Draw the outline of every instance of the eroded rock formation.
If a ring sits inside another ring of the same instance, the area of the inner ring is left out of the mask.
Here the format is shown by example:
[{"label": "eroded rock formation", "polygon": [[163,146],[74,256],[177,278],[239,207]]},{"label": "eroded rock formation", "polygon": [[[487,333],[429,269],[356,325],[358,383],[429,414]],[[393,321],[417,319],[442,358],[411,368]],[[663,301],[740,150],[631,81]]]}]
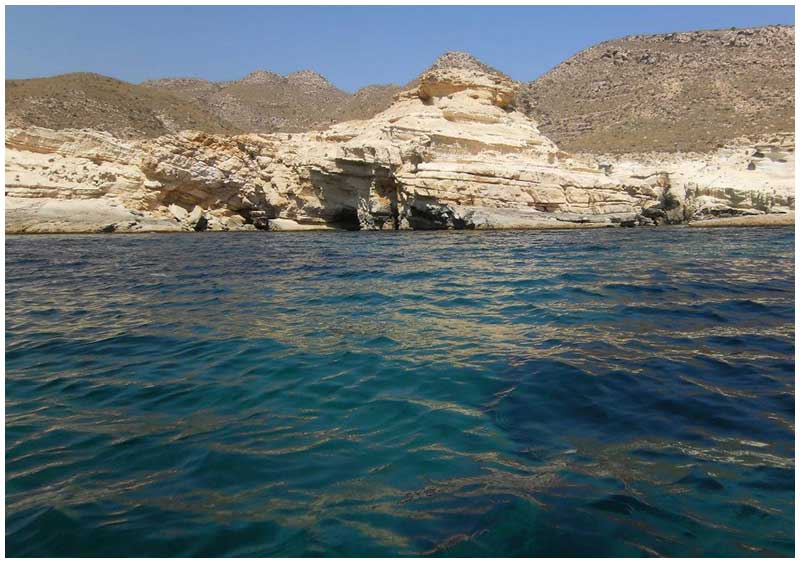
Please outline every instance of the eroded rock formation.
[{"label": "eroded rock formation", "polygon": [[647,224],[683,222],[698,216],[725,216],[771,212],[790,213],[793,208],[794,136],[783,134],[760,144],[745,141],[710,154],[618,155],[567,155],[539,131],[535,122],[512,107],[518,85],[502,75],[477,68],[446,68],[429,69],[410,89],[397,94],[392,107],[368,120],[345,122],[316,133],[223,136],[192,131],[135,141],[124,141],[105,133],[89,130],[8,129],[6,135],[6,232],[40,232],[345,228],[354,229],[533,228]]}]

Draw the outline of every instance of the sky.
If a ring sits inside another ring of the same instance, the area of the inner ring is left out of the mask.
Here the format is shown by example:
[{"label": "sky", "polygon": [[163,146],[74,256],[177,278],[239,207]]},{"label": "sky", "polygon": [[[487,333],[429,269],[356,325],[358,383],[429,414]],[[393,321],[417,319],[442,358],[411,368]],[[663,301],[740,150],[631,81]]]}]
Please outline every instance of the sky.
[{"label": "sky", "polygon": [[601,41],[636,34],[794,23],[794,6],[523,6],[501,7],[473,6],[246,6],[242,7],[140,6],[116,7],[10,6],[6,8],[6,78],[26,78],[82,71],[95,72],[131,82],[164,77],[198,77],[213,80],[236,80],[259,68],[283,74],[303,69],[314,69],[343,90],[352,91],[369,84],[384,83],[403,84],[413,79],[442,53],[451,50],[466,51],[517,80],[532,80],[579,51]]}]

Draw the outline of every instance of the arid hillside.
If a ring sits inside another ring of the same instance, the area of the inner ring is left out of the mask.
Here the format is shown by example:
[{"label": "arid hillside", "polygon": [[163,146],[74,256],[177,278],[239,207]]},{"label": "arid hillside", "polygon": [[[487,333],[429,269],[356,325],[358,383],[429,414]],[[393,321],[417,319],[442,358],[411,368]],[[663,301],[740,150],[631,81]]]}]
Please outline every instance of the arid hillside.
[{"label": "arid hillside", "polygon": [[260,69],[240,80],[227,82],[212,82],[200,79],[163,79],[147,81],[142,85],[156,90],[168,92],[194,102],[204,110],[215,114],[243,130],[253,132],[295,132],[321,128],[340,121],[369,118],[390,105],[392,95],[400,89],[394,85],[365,87],[352,95],[337,88],[324,77],[312,71],[300,71],[284,76]]},{"label": "arid hillside", "polygon": [[[538,121],[541,130],[566,151],[610,153],[661,151],[708,151],[741,136],[757,138],[767,134],[794,130],[794,26],[769,27],[632,36],[598,44],[581,52],[532,82],[522,84],[514,106]],[[216,82],[195,78],[176,78],[152,80],[136,85],[93,74],[70,74],[49,78],[6,81],[6,119],[10,126],[34,125],[56,129],[86,127],[108,131],[124,138],[151,137],[182,129],[196,129],[208,132],[296,132],[325,128],[343,121],[370,118],[389,107],[400,85],[370,85],[352,94],[338,89],[324,77],[307,69],[284,76],[260,69],[237,81]],[[501,74],[464,52],[442,54],[428,70],[455,68]]]},{"label": "arid hillside", "polygon": [[577,54],[538,79],[527,84],[518,98],[518,107],[538,120],[542,131],[568,151],[610,152],[695,150],[705,151],[738,136],[754,137],[778,131],[794,131],[794,26],[767,26],[769,27],[632,36],[599,44]]},{"label": "arid hillside", "polygon": [[210,132],[230,133],[240,131],[218,114],[208,112],[197,104],[169,93],[91,73],[73,73],[53,77],[22,80],[6,80],[6,123],[8,127],[32,125],[54,129],[77,128],[89,128],[111,132],[119,138],[138,138],[153,137],[185,129],[197,129]]}]

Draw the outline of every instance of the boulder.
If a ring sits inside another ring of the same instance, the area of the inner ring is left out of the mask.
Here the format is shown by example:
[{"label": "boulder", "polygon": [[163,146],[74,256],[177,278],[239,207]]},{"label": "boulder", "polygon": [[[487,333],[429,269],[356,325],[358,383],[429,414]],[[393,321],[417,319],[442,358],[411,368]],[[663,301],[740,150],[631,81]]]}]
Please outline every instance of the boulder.
[{"label": "boulder", "polygon": [[298,231],[321,230],[333,230],[333,228],[327,225],[319,224],[302,224],[290,219],[282,218],[268,219],[268,230],[273,231]]},{"label": "boulder", "polygon": [[205,216],[203,208],[199,206],[195,206],[188,214],[184,222],[191,228],[196,231],[203,231],[207,229],[209,224],[209,219]]},{"label": "boulder", "polygon": [[168,206],[168,210],[175,219],[180,222],[186,221],[189,215],[188,211],[182,207],[176,204],[171,204]]}]

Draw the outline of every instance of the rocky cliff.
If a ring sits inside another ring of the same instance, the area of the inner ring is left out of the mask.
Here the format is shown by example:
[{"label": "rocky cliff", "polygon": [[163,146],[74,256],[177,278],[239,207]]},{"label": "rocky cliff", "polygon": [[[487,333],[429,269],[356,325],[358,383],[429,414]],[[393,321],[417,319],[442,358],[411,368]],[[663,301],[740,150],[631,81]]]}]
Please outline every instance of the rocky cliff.
[{"label": "rocky cliff", "polygon": [[33,127],[6,130],[6,232],[56,232],[345,228],[351,229],[550,228],[676,223],[700,218],[781,213],[790,218],[794,202],[794,138],[791,134],[741,141],[709,154],[590,155],[565,153],[539,131],[536,123],[512,105],[520,85],[491,69],[447,66],[427,70],[410,88],[397,94],[391,107],[370,119],[340,123],[318,132],[227,136],[188,131],[143,140],[122,140],[108,133],[90,130],[55,130]]}]

